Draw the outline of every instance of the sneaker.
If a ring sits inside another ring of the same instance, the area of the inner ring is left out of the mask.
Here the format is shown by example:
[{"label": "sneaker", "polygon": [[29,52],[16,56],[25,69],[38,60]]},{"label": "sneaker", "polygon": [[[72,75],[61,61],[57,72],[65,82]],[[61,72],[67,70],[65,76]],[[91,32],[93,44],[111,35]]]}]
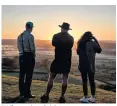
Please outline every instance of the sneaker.
[{"label": "sneaker", "polygon": [[94,103],[95,103],[95,97],[91,96],[88,100],[89,102]]},{"label": "sneaker", "polygon": [[60,97],[59,99],[59,103],[65,103],[66,102],[64,97]]},{"label": "sneaker", "polygon": [[40,97],[41,103],[48,103],[49,97],[50,96],[46,96],[44,95]]},{"label": "sneaker", "polygon": [[88,103],[88,98],[84,97],[81,99],[80,98],[80,102],[83,103]]}]

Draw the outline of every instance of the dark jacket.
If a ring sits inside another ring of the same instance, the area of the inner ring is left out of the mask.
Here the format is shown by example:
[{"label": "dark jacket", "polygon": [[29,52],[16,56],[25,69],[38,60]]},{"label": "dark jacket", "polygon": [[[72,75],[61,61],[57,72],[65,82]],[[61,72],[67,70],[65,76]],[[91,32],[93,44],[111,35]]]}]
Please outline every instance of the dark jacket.
[{"label": "dark jacket", "polygon": [[52,44],[55,48],[55,58],[52,63],[51,66],[51,70],[52,72],[61,73],[68,72],[70,71],[71,63],[72,49],[74,41],[73,37],[69,34],[67,33],[59,32],[61,33],[58,33],[54,35],[52,40]]},{"label": "dark jacket", "polygon": [[81,45],[81,48],[77,48],[77,53],[79,56],[79,70],[82,71],[88,71],[95,72],[95,57],[96,53],[101,53],[102,50],[98,42],[97,41],[97,40],[94,41],[90,40],[86,42],[85,42],[83,50]]}]

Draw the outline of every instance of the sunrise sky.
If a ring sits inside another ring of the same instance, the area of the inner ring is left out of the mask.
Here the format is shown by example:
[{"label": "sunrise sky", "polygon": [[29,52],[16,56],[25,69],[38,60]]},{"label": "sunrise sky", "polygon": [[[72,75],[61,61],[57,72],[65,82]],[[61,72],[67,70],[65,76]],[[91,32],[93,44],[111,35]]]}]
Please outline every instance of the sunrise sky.
[{"label": "sunrise sky", "polygon": [[64,22],[66,22],[70,23],[72,30],[68,32],[73,36],[75,40],[79,39],[80,36],[86,31],[92,31],[93,34],[100,40],[111,40],[115,41],[116,39],[116,6],[109,6],[101,5],[103,6],[93,5],[89,5],[85,6],[81,5],[69,6],[60,6],[56,5],[52,6],[48,5],[39,6],[41,5],[35,6],[36,5],[31,6],[27,5],[21,6],[17,5],[19,6],[14,5],[16,6],[2,6],[2,39],[17,39],[17,36],[22,32],[25,30],[25,23],[28,21],[32,21],[34,24],[34,28],[33,32],[32,32],[35,37],[35,39],[47,40],[51,40],[53,35],[61,30],[60,29],[58,26]]}]

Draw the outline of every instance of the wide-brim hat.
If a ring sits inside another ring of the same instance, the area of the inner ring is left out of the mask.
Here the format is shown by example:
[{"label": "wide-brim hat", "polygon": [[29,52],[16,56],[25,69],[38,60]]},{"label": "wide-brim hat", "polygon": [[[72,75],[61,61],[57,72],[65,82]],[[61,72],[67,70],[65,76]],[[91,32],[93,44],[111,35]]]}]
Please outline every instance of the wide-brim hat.
[{"label": "wide-brim hat", "polygon": [[73,30],[70,28],[70,24],[69,24],[65,22],[64,21],[62,25],[58,25],[58,26],[63,28],[67,30]]}]

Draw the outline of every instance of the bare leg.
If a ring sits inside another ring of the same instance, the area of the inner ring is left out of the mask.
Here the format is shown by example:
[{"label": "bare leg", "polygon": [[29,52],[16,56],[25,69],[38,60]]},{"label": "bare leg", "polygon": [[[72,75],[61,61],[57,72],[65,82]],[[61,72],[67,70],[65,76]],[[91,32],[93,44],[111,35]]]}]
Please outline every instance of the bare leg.
[{"label": "bare leg", "polygon": [[63,74],[63,78],[61,79],[63,79],[62,84],[62,90],[61,97],[64,97],[65,92],[66,92],[68,80],[68,74]]},{"label": "bare leg", "polygon": [[50,73],[49,76],[47,87],[46,91],[45,96],[49,96],[49,94],[53,86],[53,82],[57,74],[53,73]]}]

